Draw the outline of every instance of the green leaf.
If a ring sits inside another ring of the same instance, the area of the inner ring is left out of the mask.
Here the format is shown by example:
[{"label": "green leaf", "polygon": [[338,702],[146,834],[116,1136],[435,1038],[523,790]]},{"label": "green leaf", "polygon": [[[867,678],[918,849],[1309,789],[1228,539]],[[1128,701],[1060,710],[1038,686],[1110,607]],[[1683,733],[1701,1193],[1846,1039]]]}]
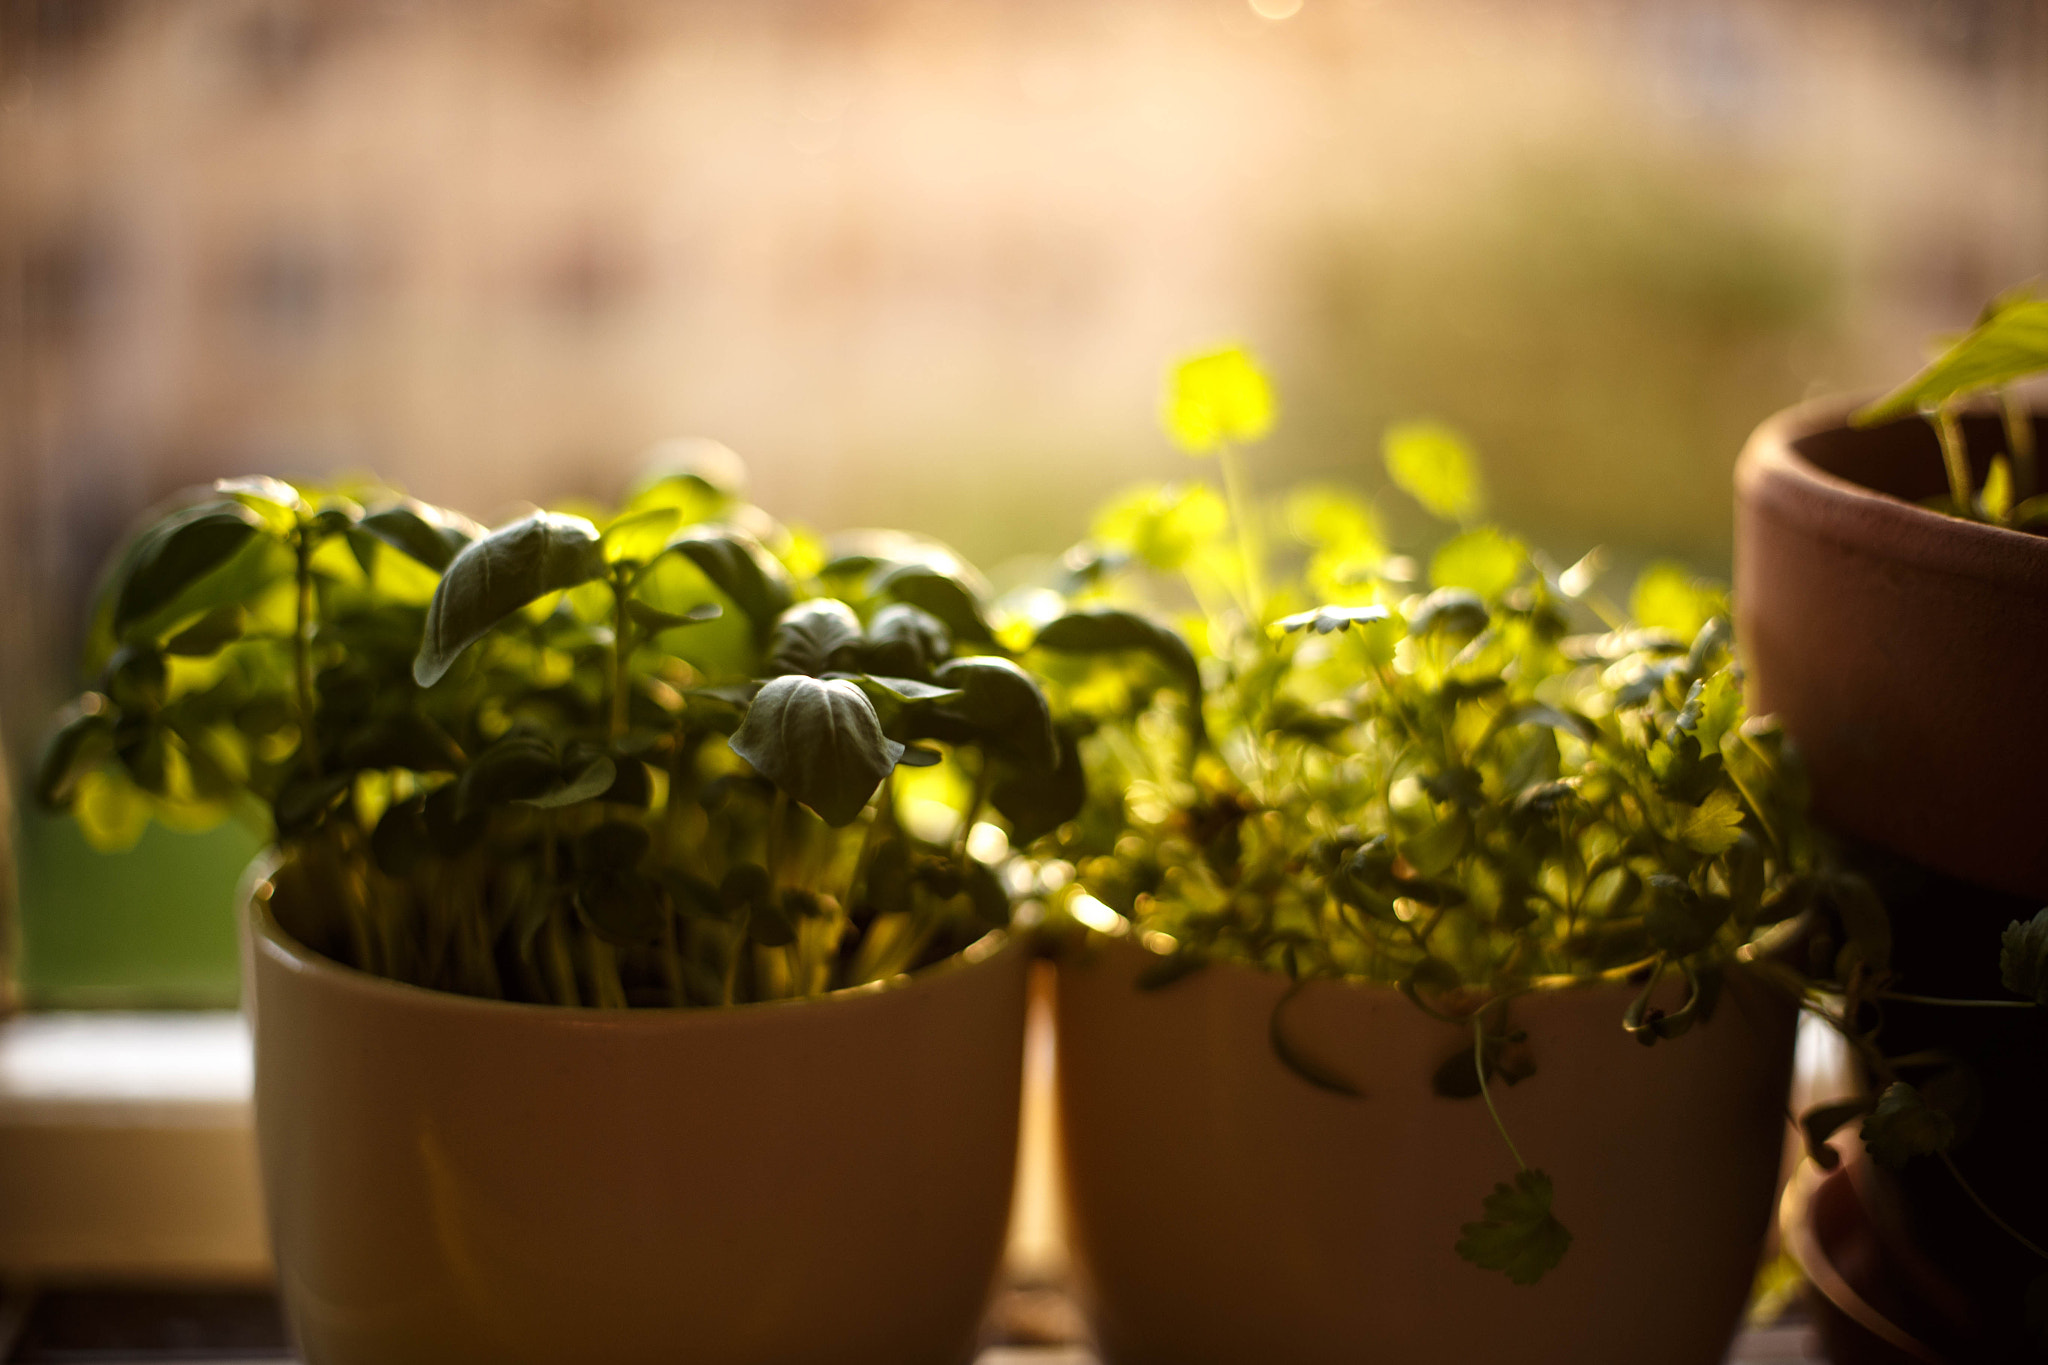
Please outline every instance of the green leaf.
[{"label": "green leaf", "polygon": [[903,752],[904,746],[885,737],[873,706],[857,686],[844,680],[795,675],[772,678],[757,694],[739,731],[728,740],[732,749],[794,799],[806,805],[833,827],[844,827],[856,819]]},{"label": "green leaf", "polygon": [[1678,839],[1695,852],[1709,856],[1718,855],[1733,847],[1741,836],[1744,811],[1739,795],[1722,786],[1711,792],[1702,804],[1687,813],[1678,830]]},{"label": "green leaf", "polygon": [[1987,517],[1997,524],[2008,524],[2013,509],[2014,495],[2013,473],[2010,460],[2002,454],[1993,458],[1980,494],[1980,502]]},{"label": "green leaf", "polygon": [[1464,1225],[1456,1247],[1457,1255],[1482,1269],[1502,1271],[1516,1284],[1533,1285],[1562,1261],[1573,1236],[1552,1213],[1553,1187],[1550,1178],[1540,1170],[1526,1169],[1517,1173],[1513,1185],[1499,1184],[1483,1202],[1484,1221]]},{"label": "green leaf", "polygon": [[1162,422],[1169,436],[1186,452],[1197,455],[1213,453],[1224,443],[1248,443],[1264,437],[1274,424],[1276,403],[1270,382],[1248,350],[1234,344],[1182,360],[1169,373],[1162,408]]},{"label": "green leaf", "polygon": [[647,454],[645,466],[627,501],[628,513],[661,506],[679,510],[680,524],[689,525],[712,521],[726,515],[745,494],[746,474],[743,462],[731,449],[716,441],[698,436],[667,439],[655,445]]},{"label": "green leaf", "polygon": [[444,572],[463,549],[485,534],[482,528],[467,518],[427,504],[407,499],[369,513],[356,524],[358,528],[430,569]]},{"label": "green leaf", "polygon": [[616,946],[629,947],[651,944],[660,938],[669,920],[658,882],[631,869],[606,869],[588,872],[577,879],[572,900],[580,916],[599,937]]},{"label": "green leaf", "polygon": [[490,807],[542,795],[557,784],[559,776],[559,760],[552,746],[536,736],[513,733],[478,754],[457,780],[454,818],[463,820]]},{"label": "green leaf", "polygon": [[952,654],[952,637],[944,623],[931,613],[909,603],[898,602],[885,605],[869,620],[862,649],[866,670],[871,673],[911,679],[925,679]]},{"label": "green leaf", "polygon": [[906,564],[887,569],[873,582],[873,591],[893,597],[899,602],[918,607],[944,624],[956,639],[979,645],[995,644],[995,636],[974,588],[961,577],[923,564]]},{"label": "green leaf", "polygon": [[1050,768],[1003,764],[990,791],[990,805],[1009,822],[1011,846],[1021,848],[1076,818],[1086,805],[1088,788],[1076,738],[1063,730],[1058,734],[1059,754],[1057,764]]},{"label": "green leaf", "polygon": [[1984,390],[1997,389],[2048,367],[2048,302],[2020,292],[1995,301],[1973,329],[1896,390],[1854,414],[1850,420],[1856,426],[1870,426],[1914,414],[1931,412],[1956,400]]},{"label": "green leaf", "polygon": [[1346,489],[1328,486],[1303,486],[1288,493],[1283,514],[1290,532],[1305,544],[1338,557],[1363,562],[1383,559],[1387,550],[1371,505]]},{"label": "green leaf", "polygon": [[1692,640],[1711,618],[1727,613],[1727,592],[1722,586],[1692,574],[1684,565],[1671,561],[1658,561],[1646,567],[1636,580],[1630,596],[1630,613],[1642,627],[1666,630],[1681,640]]},{"label": "green leaf", "polygon": [[817,677],[835,671],[856,672],[860,654],[864,636],[858,618],[849,606],[835,599],[819,598],[792,605],[776,620],[769,638],[766,671],[770,676],[789,674]]},{"label": "green leaf", "polygon": [[2016,995],[2048,1008],[2048,909],[2042,909],[2029,921],[2014,921],[2004,930],[2001,941],[2000,970],[2002,985]]},{"label": "green leaf", "polygon": [[1885,1090],[1861,1127],[1861,1136],[1868,1154],[1881,1165],[1894,1170],[1902,1168],[1912,1156],[1946,1152],[1955,1139],[1955,1124],[1951,1116],[1931,1106],[1919,1090],[1906,1082],[1895,1082]]},{"label": "green leaf", "polygon": [[1443,587],[1428,594],[1407,620],[1408,634],[1419,638],[1440,632],[1456,638],[1470,639],[1485,630],[1492,619],[1483,600],[1467,587]]},{"label": "green leaf", "polygon": [[1391,613],[1383,606],[1346,607],[1325,605],[1284,617],[1274,622],[1269,629],[1276,633],[1310,630],[1322,635],[1389,619]]},{"label": "green leaf", "polygon": [[1163,665],[1173,683],[1187,698],[1189,731],[1198,745],[1205,741],[1206,729],[1202,714],[1203,690],[1199,666],[1187,642],[1177,633],[1134,613],[1108,608],[1072,612],[1047,624],[1038,634],[1033,647],[1061,653],[1092,654],[1135,652],[1146,653]]},{"label": "green leaf", "polygon": [[953,723],[929,726],[917,736],[976,743],[988,752],[1000,754],[1030,768],[1050,770],[1058,764],[1058,752],[1049,703],[1036,681],[1018,665],[996,656],[969,656],[950,661],[935,671],[934,680],[941,686],[961,692],[961,697],[936,704],[930,714],[931,720]]},{"label": "green leaf", "polygon": [[1683,958],[1702,951],[1711,945],[1722,924],[1726,922],[1732,906],[1726,898],[1700,894],[1681,878],[1665,874],[1656,874],[1647,879],[1653,897],[1645,919],[1645,931],[1652,945],[1676,958]]},{"label": "green leaf", "polygon": [[696,526],[684,530],[668,540],[664,553],[677,553],[697,568],[713,586],[728,597],[753,625],[757,638],[765,638],[776,621],[794,600],[794,591],[787,571],[766,549],[745,532],[723,527]]},{"label": "green leaf", "polygon": [[669,538],[681,522],[681,513],[675,506],[655,506],[623,514],[606,525],[601,535],[604,558],[609,563],[647,563],[667,549]]},{"label": "green leaf", "polygon": [[1464,588],[1488,599],[1498,598],[1519,580],[1527,564],[1527,554],[1520,542],[1491,527],[1481,527],[1461,534],[1442,545],[1432,557],[1429,570],[1430,580],[1437,588]]},{"label": "green leaf", "polygon": [[715,603],[701,603],[679,614],[663,611],[636,600],[628,600],[627,613],[631,620],[651,635],[665,631],[718,619],[722,616],[722,608]]},{"label": "green leaf", "polygon": [[210,610],[165,643],[164,652],[169,655],[200,658],[211,657],[242,636],[246,612],[238,605],[227,604]]},{"label": "green leaf", "polygon": [[450,564],[429,605],[425,635],[412,671],[419,686],[431,687],[447,673],[461,653],[505,619],[547,594],[579,586],[601,576],[605,568],[596,529],[584,518],[542,512],[510,524],[465,547]]},{"label": "green leaf", "polygon": [[96,851],[107,853],[120,852],[133,848],[148,827],[151,819],[151,803],[145,794],[116,769],[102,767],[85,772],[78,780],[71,807],[74,818],[87,841]]},{"label": "green leaf", "polygon": [[115,721],[103,696],[90,692],[62,712],[62,722],[47,742],[38,765],[35,792],[41,805],[50,811],[70,807],[84,775],[97,769],[113,756]]},{"label": "green leaf", "polygon": [[1476,460],[1464,438],[1447,426],[1429,421],[1409,421],[1390,426],[1383,437],[1382,452],[1386,469],[1393,482],[1439,519],[1463,523],[1477,517],[1484,508],[1484,490]]},{"label": "green leaf", "polygon": [[187,589],[225,564],[265,526],[260,515],[238,501],[223,501],[187,508],[169,515],[144,531],[135,542],[116,596],[112,624],[116,636],[126,635],[130,628],[176,600]]},{"label": "green leaf", "polygon": [[1199,554],[1222,541],[1228,530],[1229,512],[1221,497],[1204,483],[1181,485],[1142,486],[1121,495],[1099,512],[1093,524],[1093,538],[1111,550],[1127,552],[1160,572],[1177,573]]},{"label": "green leaf", "polygon": [[544,809],[567,807],[606,796],[613,788],[618,779],[618,765],[609,755],[598,755],[565,772],[559,771],[555,780],[539,793],[521,799],[525,804]]}]

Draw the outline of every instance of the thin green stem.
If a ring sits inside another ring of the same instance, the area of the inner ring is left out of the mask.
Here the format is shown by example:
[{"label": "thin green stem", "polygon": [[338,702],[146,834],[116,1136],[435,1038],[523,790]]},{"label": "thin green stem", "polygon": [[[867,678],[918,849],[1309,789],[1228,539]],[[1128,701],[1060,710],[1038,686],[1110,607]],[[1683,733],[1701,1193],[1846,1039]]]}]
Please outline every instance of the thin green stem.
[{"label": "thin green stem", "polygon": [[784,847],[789,801],[788,794],[778,787],[772,802],[765,835],[765,856],[772,889],[781,886],[783,878]]},{"label": "thin green stem", "polygon": [[315,597],[311,565],[312,548],[309,526],[302,523],[298,529],[295,548],[297,587],[293,663],[301,750],[309,776],[319,776],[323,768],[315,731],[315,693],[311,659],[311,644],[315,618]]},{"label": "thin green stem", "polygon": [[1961,1190],[1993,1224],[2038,1258],[2048,1261],[2048,1252],[2014,1228],[1993,1210],[1964,1177],[1947,1150],[1937,1153]]},{"label": "thin green stem", "polygon": [[1976,515],[1966,440],[1959,420],[1953,408],[1944,405],[1934,413],[1933,419],[1947,474],[1954,515],[1973,519]]},{"label": "thin green stem", "polygon": [[954,854],[956,862],[964,861],[970,836],[991,791],[995,774],[995,765],[986,753],[980,756],[981,760],[970,802],[960,821],[955,841]]},{"label": "thin green stem", "polygon": [[2022,503],[2037,492],[2037,460],[2032,419],[2024,401],[2008,388],[2001,392],[2001,408],[2008,451],[2012,462],[2014,485],[2014,504]]},{"label": "thin green stem", "polygon": [[1256,632],[1264,625],[1265,600],[1262,546],[1241,460],[1235,447],[1228,441],[1218,446],[1218,455],[1243,565],[1244,604],[1250,628]]},{"label": "thin green stem", "polygon": [[1528,1168],[1500,1116],[1492,1098],[1487,1082],[1487,1070],[1485,1056],[1484,1008],[1473,1014],[1474,1044],[1474,1062],[1480,1093],[1495,1126],[1520,1170],[1525,1172]]}]

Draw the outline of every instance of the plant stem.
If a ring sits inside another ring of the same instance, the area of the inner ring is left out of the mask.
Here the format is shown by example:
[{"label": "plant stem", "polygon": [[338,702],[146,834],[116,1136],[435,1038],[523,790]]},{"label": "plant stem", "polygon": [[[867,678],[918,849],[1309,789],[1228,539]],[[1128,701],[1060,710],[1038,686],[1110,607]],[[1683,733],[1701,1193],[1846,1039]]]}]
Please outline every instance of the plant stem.
[{"label": "plant stem", "polygon": [[1264,623],[1265,597],[1263,578],[1262,550],[1241,460],[1235,446],[1226,441],[1219,444],[1218,455],[1243,565],[1244,605],[1250,626],[1255,633]]},{"label": "plant stem", "polygon": [[771,891],[782,884],[783,863],[785,855],[784,842],[789,799],[786,793],[778,787],[772,803],[765,834],[765,857],[770,878]]},{"label": "plant stem", "polygon": [[315,696],[311,662],[311,640],[314,622],[314,588],[310,565],[312,550],[308,525],[301,523],[296,537],[297,587],[294,639],[294,672],[301,752],[309,776],[319,776],[323,767],[314,728]]},{"label": "plant stem", "polygon": [[1994,1211],[1989,1206],[1964,1177],[1947,1151],[1942,1151],[1938,1154],[1957,1184],[1977,1208],[1997,1227],[2038,1258],[2048,1261],[2048,1252],[2014,1228]]},{"label": "plant stem", "polygon": [[1474,1062],[1480,1093],[1495,1126],[1520,1170],[1526,1171],[1528,1168],[1501,1119],[1490,1093],[1487,1081],[1485,1051],[1484,1006],[1473,1014],[1474,1044]]},{"label": "plant stem", "polygon": [[954,855],[956,862],[965,860],[970,835],[993,786],[995,766],[988,754],[983,753],[973,789],[971,800],[961,819],[955,841]]},{"label": "plant stem", "polygon": [[1944,405],[1936,410],[1933,418],[1949,483],[1954,515],[1974,519],[1976,514],[1966,440],[1960,423],[1952,407]]},{"label": "plant stem", "polygon": [[2012,462],[2015,505],[2033,496],[2037,490],[2037,464],[2032,420],[2023,401],[2008,388],[2001,393],[2001,405],[2008,450]]}]

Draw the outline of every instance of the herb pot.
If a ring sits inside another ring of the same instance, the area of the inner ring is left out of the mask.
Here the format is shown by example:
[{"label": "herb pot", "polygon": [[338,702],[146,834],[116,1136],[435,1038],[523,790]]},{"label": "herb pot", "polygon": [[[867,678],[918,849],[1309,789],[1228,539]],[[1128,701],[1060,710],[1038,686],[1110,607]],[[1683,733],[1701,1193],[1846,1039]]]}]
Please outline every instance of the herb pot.
[{"label": "herb pot", "polygon": [[1427,1360],[1716,1365],[1733,1334],[1757,1265],[1778,1173],[1795,1019],[1794,1004],[1735,967],[1711,1020],[1652,1050],[1637,1045],[1620,1026],[1635,987],[1612,985],[1524,997],[1511,1004],[1513,1025],[1528,1032],[1536,1074],[1492,1091],[1508,1130],[1555,1178],[1560,1215],[1576,1235],[1568,1256],[1534,1288],[1473,1268],[1452,1249],[1488,1181],[1509,1181],[1517,1169],[1480,1100],[1439,1097],[1432,1076],[1471,1042],[1470,1029],[1429,1017],[1394,988],[1318,982],[1295,996],[1282,1017],[1290,1043],[1362,1092],[1357,1099],[1313,1087],[1277,1059],[1268,1030],[1289,983],[1276,975],[1218,963],[1154,991],[1136,985],[1152,955],[1124,941],[1077,952],[1058,969],[1059,1086],[1069,1221],[1083,1297],[1110,1365],[1314,1365]]},{"label": "herb pot", "polygon": [[265,1187],[285,1309],[308,1365],[631,1365],[637,1363],[956,1365],[969,1360],[1002,1248],[1014,1174],[1028,953],[996,936],[922,974],[811,1001],[686,1010],[595,1010],[510,1004],[429,991],[347,969],[306,949],[279,928],[263,881],[247,901],[244,973],[256,1047],[256,1117]]},{"label": "herb pot", "polygon": [[[1751,438],[1736,471],[1735,603],[1753,710],[1777,715],[1811,771],[1816,816],[1836,829],[1950,876],[1996,890],[2048,900],[2048,711],[2041,704],[2042,679],[2048,676],[2048,537],[1949,516],[1914,504],[1944,489],[1940,448],[1929,424],[1914,419],[1864,430],[1848,427],[1849,401],[1830,400],[1791,409],[1765,422]],[[1966,417],[1964,431],[1979,481],[2005,441],[1996,415]]]},{"label": "herb pot", "polygon": [[[2039,701],[2048,666],[2048,537],[1943,514],[1916,504],[1946,487],[1939,444],[1930,425],[1916,419],[1861,430],[1848,425],[1849,401],[1803,405],[1766,421],[1752,437],[1736,470],[1736,603],[1753,708],[1775,712],[1810,770],[1817,817],[1839,834],[1888,909],[1895,988],[1933,999],[2012,999],[2000,980],[2000,931],[2032,916],[2048,896],[2048,721]],[[1967,1065],[1970,1089],[1951,1155],[1957,1170],[2017,1227],[2039,1231],[2048,1221],[2048,1184],[2034,1172],[2048,1098],[2037,1082],[2048,1030],[2039,1010],[1955,1009],[1908,999],[1885,1004],[1882,1037],[1888,1054],[1950,1057]],[[1893,1230],[1894,1250],[1944,1267],[1966,1292],[1981,1332],[1965,1353],[1976,1359],[2034,1358],[2020,1310],[2041,1262],[1991,1226],[1941,1162],[1925,1158],[1894,1172],[1864,1165],[1858,1187],[1874,1224]],[[1964,415],[1961,430],[1979,484],[2008,441],[1997,414]]]}]

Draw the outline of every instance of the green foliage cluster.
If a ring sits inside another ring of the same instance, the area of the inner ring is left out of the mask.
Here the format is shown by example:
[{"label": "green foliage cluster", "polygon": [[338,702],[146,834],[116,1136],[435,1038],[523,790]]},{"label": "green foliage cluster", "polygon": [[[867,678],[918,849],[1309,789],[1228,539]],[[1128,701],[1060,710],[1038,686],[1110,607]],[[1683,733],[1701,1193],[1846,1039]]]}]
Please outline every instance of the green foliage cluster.
[{"label": "green foliage cluster", "polygon": [[[1915,377],[1854,415],[1855,425],[1871,426],[1918,414],[1934,424],[1950,489],[1947,496],[1930,500],[1930,506],[1957,516],[2022,529],[2048,528],[2048,495],[2040,492],[2032,419],[2010,385],[2048,369],[2048,301],[2021,287],[1990,300],[1969,332],[1951,341]],[[1975,488],[1961,412],[1967,402],[1986,393],[1999,397],[2006,448],[1992,458],[1983,487]]]},{"label": "green foliage cluster", "polygon": [[373,487],[315,491],[264,478],[217,483],[151,523],[122,551],[99,592],[86,668],[93,682],[47,747],[38,792],[106,847],[133,839],[151,816],[194,828],[240,813],[269,828],[282,852],[272,906],[286,927],[315,949],[388,978],[478,996],[571,1005],[712,1005],[811,995],[900,973],[945,956],[1008,923],[1020,869],[1002,837],[969,839],[983,822],[1022,844],[1077,805],[1041,687],[996,635],[981,577],[942,545],[876,531],[828,547],[744,504],[731,452],[706,444],[654,472],[609,516],[538,512],[488,533],[465,518]]},{"label": "green foliage cluster", "polygon": [[[1423,563],[1387,551],[1370,505],[1331,489],[1302,490],[1272,506],[1251,501],[1226,422],[1187,417],[1215,357],[1174,377],[1168,425],[1196,453],[1220,453],[1229,499],[1196,488],[1148,490],[1115,503],[1069,560],[1073,610],[1181,612],[1196,670],[1161,670],[1161,652],[1049,677],[1056,713],[1079,730],[1095,803],[1059,837],[1085,891],[1125,917],[1159,958],[1147,982],[1161,987],[1216,959],[1244,963],[1302,982],[1337,979],[1395,984],[1427,1013],[1471,1028],[1474,1043],[1448,1057],[1435,1082],[1441,1094],[1484,1099],[1489,1082],[1525,1079],[1537,1062],[1509,1015],[1516,996],[1605,980],[1639,987],[1620,1025],[1646,1045],[1681,1034],[1712,1012],[1727,965],[1816,901],[1818,881],[1801,780],[1774,725],[1746,714],[1722,591],[1670,564],[1654,566],[1635,585],[1633,623],[1599,595],[1597,556],[1562,571],[1508,533],[1478,521],[1485,494],[1477,460],[1454,431],[1424,422],[1390,428],[1383,453],[1393,483],[1455,529]],[[1465,1232],[1462,1255],[1531,1283],[1563,1255],[1570,1236],[1552,1214],[1549,1178],[1525,1167]],[[1311,1083],[1349,1094],[1350,1084],[1289,1041],[1277,1013],[1272,1038],[1279,1057]],[[1285,541],[1299,570],[1271,587],[1258,555]]]}]

